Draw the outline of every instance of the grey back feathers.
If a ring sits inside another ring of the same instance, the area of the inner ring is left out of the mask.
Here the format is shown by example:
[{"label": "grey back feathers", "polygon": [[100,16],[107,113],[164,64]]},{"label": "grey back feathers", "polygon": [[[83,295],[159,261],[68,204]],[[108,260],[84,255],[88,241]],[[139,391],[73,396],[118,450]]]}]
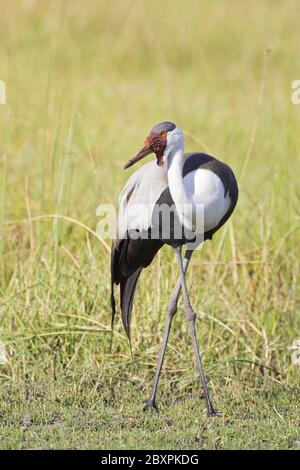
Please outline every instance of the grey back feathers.
[{"label": "grey back feathers", "polygon": [[[157,165],[156,161],[152,160],[144,165],[131,175],[120,196],[119,201],[119,214],[117,227],[118,239],[124,239],[128,230],[138,228],[137,226],[131,225],[131,221],[135,224],[137,219],[139,222],[139,228],[146,230],[150,227],[152,216],[151,211],[141,211],[141,207],[150,208],[155,205],[163,191],[167,188],[168,184],[167,174],[164,168]],[[122,219],[121,214],[127,214],[126,218]]]}]

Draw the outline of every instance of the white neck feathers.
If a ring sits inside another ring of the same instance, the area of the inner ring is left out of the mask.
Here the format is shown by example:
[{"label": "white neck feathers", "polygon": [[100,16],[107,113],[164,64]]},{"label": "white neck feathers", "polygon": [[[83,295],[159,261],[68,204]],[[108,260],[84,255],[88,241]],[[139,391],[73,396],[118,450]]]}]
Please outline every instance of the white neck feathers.
[{"label": "white neck feathers", "polygon": [[178,148],[170,151],[167,158],[167,162],[168,180],[170,192],[173,200],[175,204],[178,216],[182,224],[189,230],[193,230],[194,225],[193,220],[193,206],[192,202],[188,196],[185,189],[183,182],[183,175],[182,175],[184,160],[184,154],[183,145]]}]

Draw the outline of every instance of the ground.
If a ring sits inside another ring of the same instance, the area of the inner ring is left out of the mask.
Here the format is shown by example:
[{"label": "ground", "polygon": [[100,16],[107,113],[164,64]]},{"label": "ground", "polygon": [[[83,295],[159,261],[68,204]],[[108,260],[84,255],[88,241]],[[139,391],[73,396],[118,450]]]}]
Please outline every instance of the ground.
[{"label": "ground", "polygon": [[[209,449],[300,449],[300,410],[297,390],[271,385],[262,390],[248,391],[242,387],[220,386],[216,392],[216,404],[223,412],[221,417],[207,418],[204,400],[199,398],[199,394],[195,389],[195,396],[191,393],[180,393],[168,394],[159,400],[160,409],[159,413],[142,411],[142,401],[145,397],[145,391],[137,390],[135,384],[118,386],[116,390],[113,386],[103,389],[100,383],[96,386],[81,385],[76,391],[72,382],[66,378],[56,383],[25,386],[15,391],[12,399],[9,388],[1,397],[0,449],[38,449],[42,448],[61,449],[190,449],[198,450]],[[115,391],[109,395],[110,388]]]},{"label": "ground", "polygon": [[[64,1],[13,0],[1,3],[0,32],[0,79],[6,90],[6,104],[0,104],[0,424],[1,448],[203,448],[299,448],[299,342],[300,338],[299,241],[300,104],[292,101],[293,83],[300,79],[299,56],[299,5],[298,1],[197,1],[116,0]],[[155,370],[170,293],[178,274],[172,251],[165,246],[139,280],[132,318],[132,355],[117,312],[111,349],[110,273],[110,236],[96,232],[100,217],[96,207],[104,203],[117,207],[119,193],[134,169],[123,171],[123,165],[141,147],[151,127],[163,120],[172,120],[184,131],[186,151],[207,151],[229,164],[236,174],[240,189],[239,202],[229,222],[194,255],[186,279],[197,316],[197,334],[211,393],[224,416],[208,420],[196,373],[192,348],[181,299],[175,316],[158,396],[160,415],[142,413],[142,401],[148,396]]]}]

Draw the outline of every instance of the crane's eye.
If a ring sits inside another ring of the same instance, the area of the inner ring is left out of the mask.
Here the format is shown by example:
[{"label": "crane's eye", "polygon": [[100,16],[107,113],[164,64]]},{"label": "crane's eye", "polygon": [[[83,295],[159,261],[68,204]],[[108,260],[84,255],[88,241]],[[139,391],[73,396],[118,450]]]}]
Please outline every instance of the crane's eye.
[{"label": "crane's eye", "polygon": [[166,137],[167,135],[167,131],[162,131],[161,133],[162,137]]}]

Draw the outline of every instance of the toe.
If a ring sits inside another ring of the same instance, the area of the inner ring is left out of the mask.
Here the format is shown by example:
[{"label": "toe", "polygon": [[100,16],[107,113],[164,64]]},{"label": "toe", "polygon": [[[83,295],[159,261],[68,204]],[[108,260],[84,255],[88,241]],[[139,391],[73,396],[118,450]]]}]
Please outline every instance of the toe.
[{"label": "toe", "polygon": [[148,401],[147,399],[144,403],[143,411],[151,410],[152,411],[158,412],[158,408],[155,401],[150,399]]}]

